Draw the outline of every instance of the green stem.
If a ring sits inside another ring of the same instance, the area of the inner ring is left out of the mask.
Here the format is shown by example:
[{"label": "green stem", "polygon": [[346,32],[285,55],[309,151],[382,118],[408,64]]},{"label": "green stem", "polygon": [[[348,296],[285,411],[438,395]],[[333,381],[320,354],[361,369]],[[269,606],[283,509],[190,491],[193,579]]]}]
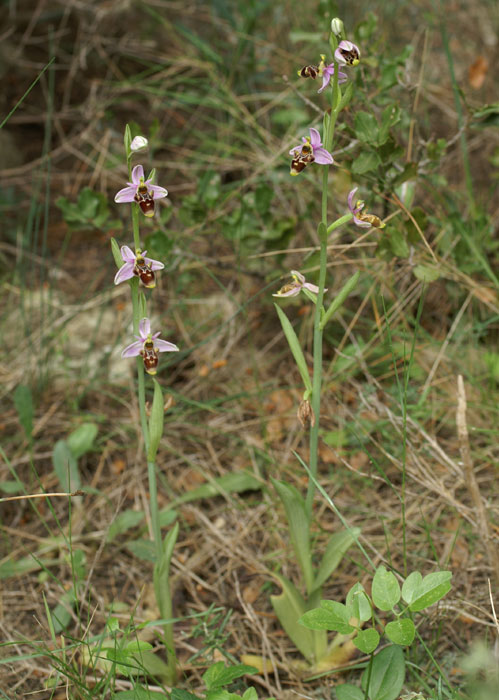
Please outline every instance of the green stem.
[{"label": "green stem", "polygon": [[[313,358],[312,399],[311,403],[314,419],[310,434],[310,453],[309,462],[312,478],[309,477],[306,500],[306,511],[310,525],[312,518],[312,507],[315,489],[314,482],[317,478],[318,464],[318,446],[322,376],[322,338],[323,332],[320,326],[321,318],[323,311],[323,302],[327,263],[327,235],[328,231],[327,222],[328,184],[329,165],[323,168],[321,215],[321,221],[326,230],[320,237],[320,253],[319,288],[315,310],[314,323]],[[326,150],[331,151],[335,125],[338,113],[339,100],[338,83],[338,66],[335,60],[335,67],[331,104],[331,113],[324,136],[324,142]],[[330,228],[331,232],[337,226],[333,224]]]},{"label": "green stem", "polygon": [[374,655],[374,653],[371,653],[370,656],[367,675],[366,687],[364,695],[364,700],[368,700],[369,696],[369,690],[372,671]]},{"label": "green stem", "polygon": [[150,500],[149,500],[151,520],[156,549],[156,553],[158,561],[162,555],[162,544],[161,531],[159,519],[157,492],[156,466],[154,461],[148,461],[147,464],[148,472],[149,490]]}]

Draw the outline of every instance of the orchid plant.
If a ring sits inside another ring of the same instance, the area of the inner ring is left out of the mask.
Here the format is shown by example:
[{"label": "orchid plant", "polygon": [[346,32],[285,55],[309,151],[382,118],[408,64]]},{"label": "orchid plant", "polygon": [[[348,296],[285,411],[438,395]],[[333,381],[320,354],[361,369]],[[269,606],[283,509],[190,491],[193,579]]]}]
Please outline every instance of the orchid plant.
[{"label": "orchid plant", "polygon": [[318,285],[307,282],[303,274],[295,270],[291,271],[292,282],[284,285],[274,296],[280,298],[297,296],[302,293],[315,305],[313,345],[313,375],[311,379],[303,351],[292,324],[282,309],[276,305],[278,316],[303,382],[304,392],[298,411],[298,417],[302,425],[310,430],[310,451],[309,464],[305,466],[309,474],[308,490],[305,498],[292,484],[271,479],[284,507],[290,531],[290,538],[301,573],[303,594],[293,582],[280,574],[273,573],[282,590],[281,594],[270,597],[273,607],[284,629],[308,663],[309,670],[316,671],[325,670],[332,666],[339,638],[328,645],[325,628],[304,628],[299,620],[309,610],[318,606],[321,599],[322,588],[340,562],[346,551],[359,538],[359,528],[347,528],[334,533],[320,558],[314,555],[312,544],[312,508],[318,469],[318,444],[320,424],[323,334],[325,326],[356,286],[359,276],[358,272],[350,278],[330,305],[325,307],[327,251],[328,237],[330,233],[345,224],[353,222],[356,226],[381,228],[383,224],[378,217],[363,213],[364,202],[353,201],[358,188],[353,188],[346,203],[347,212],[331,224],[328,223],[328,190],[329,166],[334,165],[332,151],[335,125],[341,110],[347,105],[352,93],[352,85],[348,82],[343,93],[341,86],[347,83],[348,77],[340,68],[357,66],[360,60],[360,50],[355,44],[345,39],[343,23],[336,18],[332,23],[330,42],[333,59],[328,65],[323,54],[319,65],[308,65],[297,72],[301,78],[323,78],[319,93],[329,90],[330,110],[324,112],[322,136],[317,128],[310,127],[310,137],[302,137],[302,143],[288,151],[292,157],[290,175],[297,176],[310,164],[322,166],[322,186],[321,221],[318,226],[318,236],[320,243],[320,264]]},{"label": "orchid plant", "polygon": [[128,280],[131,291],[134,342],[126,346],[121,353],[122,358],[137,357],[138,396],[141,430],[146,454],[150,499],[150,518],[155,546],[154,588],[162,624],[163,634],[162,638],[166,651],[167,659],[166,663],[156,656],[152,657],[152,651],[144,651],[141,656],[141,662],[146,670],[161,676],[170,684],[174,683],[176,676],[176,662],[173,638],[172,615],[172,604],[170,588],[170,562],[178,534],[178,523],[162,539],[157,493],[156,456],[163,431],[164,411],[163,391],[158,381],[153,379],[154,392],[149,421],[146,412],[145,373],[153,377],[157,372],[160,353],[179,351],[175,344],[159,338],[161,331],[152,332],[145,294],[140,288],[151,290],[156,286],[156,273],[164,268],[163,262],[148,257],[141,247],[139,225],[139,210],[147,217],[155,216],[155,200],[167,197],[167,189],[154,184],[154,171],[145,179],[143,165],[130,166],[134,154],[147,148],[147,138],[137,135],[132,141],[130,129],[127,124],[124,140],[129,179],[127,186],[119,190],[115,197],[117,203],[131,203],[132,226],[135,252],[127,245],[119,246],[115,240],[111,239],[112,251],[118,270],[114,279],[116,286]]}]

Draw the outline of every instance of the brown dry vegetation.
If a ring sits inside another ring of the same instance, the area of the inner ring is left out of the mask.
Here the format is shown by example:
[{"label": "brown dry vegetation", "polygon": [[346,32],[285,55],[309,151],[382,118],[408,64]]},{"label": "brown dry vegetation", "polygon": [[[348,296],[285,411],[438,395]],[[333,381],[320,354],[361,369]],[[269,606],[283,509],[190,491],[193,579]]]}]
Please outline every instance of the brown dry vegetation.
[{"label": "brown dry vegetation", "polygon": [[[99,424],[97,448],[79,462],[87,494],[71,506],[71,542],[87,559],[86,583],[64,643],[102,632],[113,601],[123,624],[158,618],[152,587],[152,565],[133,556],[124,544],[135,536],[148,537],[149,523],[106,544],[106,534],[115,517],[125,509],[147,511],[148,493],[132,366],[118,357],[129,336],[128,286],[112,287],[111,234],[128,243],[129,211],[111,202],[127,175],[122,156],[123,128],[129,122],[156,128],[155,150],[146,157],[170,192],[172,215],[166,226],[174,242],[169,274],[163,274],[151,300],[164,337],[182,348],[159,378],[172,395],[159,454],[160,509],[205,482],[232,471],[247,469],[262,481],[264,490],[198,500],[178,506],[181,533],[173,558],[177,650],[183,677],[194,692],[212,656],[192,657],[206,646],[220,659],[220,647],[236,658],[253,653],[271,661],[268,671],[251,680],[266,697],[328,696],[339,675],[311,682],[293,666],[297,653],[278,625],[269,602],[273,569],[296,578],[283,512],[267,477],[285,478],[304,490],[306,481],[293,451],[307,461],[308,437],[296,419],[300,382],[269,298],[287,269],[300,269],[304,249],[314,245],[319,201],[278,172],[297,131],[273,128],[269,115],[295,93],[281,75],[294,76],[297,47],[286,38],[293,27],[312,31],[304,5],[281,2],[238,33],[208,5],[191,2],[40,2],[5,3],[2,23],[0,115],[7,115],[52,55],[57,59],[0,132],[2,197],[2,388],[1,445],[10,463],[0,462],[0,483],[18,474],[28,493],[60,490],[52,465],[52,447],[86,419]],[[450,678],[460,679],[459,659],[475,638],[494,638],[488,579],[498,585],[497,548],[497,391],[483,352],[497,341],[497,292],[486,275],[463,272],[450,258],[439,258],[443,276],[427,289],[415,353],[406,436],[406,532],[410,568],[427,572],[448,567],[454,572],[453,591],[422,623],[419,631]],[[362,527],[363,542],[377,564],[385,562],[403,570],[403,522],[400,499],[404,458],[404,428],[380,295],[386,297],[394,345],[409,347],[422,288],[406,260],[388,261],[375,257],[377,232],[362,239],[351,229],[334,239],[331,251],[332,293],[358,268],[366,279],[326,342],[322,427],[329,442],[320,447],[320,481],[350,525]],[[61,532],[68,534],[68,500],[2,502],[0,561],[16,561],[34,552],[52,574],[36,570],[1,580],[0,615],[1,655],[20,658],[0,667],[0,688],[6,697],[53,697],[42,689],[51,672],[48,656],[32,652],[52,647],[42,596],[52,609],[72,583],[71,562]],[[421,68],[425,69],[415,118],[432,137],[444,136],[452,143],[440,169],[454,194],[464,190],[455,108],[439,33],[430,26],[426,54],[422,50],[430,3],[404,4],[404,22],[387,2],[378,8],[387,37],[397,28],[396,44],[417,46],[407,79],[414,86]],[[236,212],[255,183],[271,171],[276,216],[299,222],[287,252],[243,251],[219,232],[223,216]],[[492,67],[498,51],[491,29],[492,3],[447,3],[446,14],[458,81],[475,106],[492,101],[492,71],[484,71],[484,83],[477,91],[468,84],[468,69],[481,54]],[[109,197],[113,218],[121,217],[125,229],[69,231],[54,201],[62,194],[73,202],[84,185]],[[267,95],[243,90],[236,68],[220,77],[211,58],[177,30],[178,23],[218,51],[241,40],[241,66],[254,50],[270,76]],[[219,173],[223,183],[242,182],[221,206],[200,221],[186,224],[175,214],[205,171]],[[497,211],[490,197],[491,158],[498,145],[489,131],[474,130],[469,140],[475,195],[497,225]],[[474,500],[456,425],[457,375],[464,374],[471,460],[484,512]],[[361,555],[352,548],[324,593],[340,600],[355,581],[369,582]],[[11,397],[18,383],[30,384],[36,406],[32,449],[24,435]],[[288,307],[307,353],[311,350],[312,320],[308,305]],[[318,544],[339,526],[324,499],[317,498],[315,512]],[[337,172],[332,215],[341,215],[349,185],[348,174]],[[183,102],[184,86],[198,83],[204,98],[213,84],[214,104]],[[425,233],[432,244],[445,232],[444,202]],[[363,13],[339,3],[346,26],[359,22]],[[486,337],[476,343],[471,334],[479,321],[487,325]],[[203,628],[187,616],[210,610]],[[418,205],[429,206],[429,194],[421,187]],[[432,675],[426,659],[417,654],[413,660]],[[344,361],[347,348],[353,357],[350,370]],[[74,651],[74,664],[83,664],[81,651]],[[403,372],[402,353],[396,356],[397,370]],[[392,199],[385,214],[397,212]],[[81,697],[73,687],[67,697]]]}]

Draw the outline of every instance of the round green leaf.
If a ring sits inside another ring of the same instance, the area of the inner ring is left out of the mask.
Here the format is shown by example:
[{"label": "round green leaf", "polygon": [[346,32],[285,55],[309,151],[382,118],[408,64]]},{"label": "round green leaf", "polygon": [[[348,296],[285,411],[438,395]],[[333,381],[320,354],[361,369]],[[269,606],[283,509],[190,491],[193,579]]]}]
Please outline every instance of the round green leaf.
[{"label": "round green leaf", "polygon": [[377,647],[379,643],[380,637],[379,633],[373,628],[369,628],[359,632],[357,636],[353,640],[353,644],[361,651],[366,654],[371,654]]},{"label": "round green leaf", "polygon": [[405,646],[409,645],[413,642],[415,635],[415,627],[413,622],[408,617],[390,622],[386,625],[385,630],[386,635],[393,643]]},{"label": "round green leaf", "polygon": [[374,576],[373,580],[371,593],[374,604],[382,611],[389,611],[393,609],[395,605],[399,602],[401,594],[399,584],[394,574],[383,566],[379,566]]}]

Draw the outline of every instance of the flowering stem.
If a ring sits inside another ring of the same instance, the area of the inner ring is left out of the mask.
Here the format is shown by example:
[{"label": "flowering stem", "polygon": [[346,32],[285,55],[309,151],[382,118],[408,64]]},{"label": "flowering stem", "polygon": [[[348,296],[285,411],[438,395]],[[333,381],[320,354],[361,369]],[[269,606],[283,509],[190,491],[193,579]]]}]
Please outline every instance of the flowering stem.
[{"label": "flowering stem", "polygon": [[[310,433],[310,450],[309,463],[311,476],[309,479],[306,500],[306,511],[310,524],[312,517],[312,507],[315,489],[314,482],[317,478],[318,460],[318,447],[322,374],[322,339],[323,331],[320,324],[323,308],[323,302],[327,262],[327,237],[329,232],[327,224],[328,182],[329,167],[324,167],[322,186],[321,224],[319,228],[320,250],[319,289],[315,308],[313,350],[312,409],[314,418]],[[339,104],[338,81],[339,66],[334,60],[333,88],[331,102],[331,113],[324,136],[326,150],[331,151]],[[331,232],[340,223],[336,222],[330,228]]]}]

